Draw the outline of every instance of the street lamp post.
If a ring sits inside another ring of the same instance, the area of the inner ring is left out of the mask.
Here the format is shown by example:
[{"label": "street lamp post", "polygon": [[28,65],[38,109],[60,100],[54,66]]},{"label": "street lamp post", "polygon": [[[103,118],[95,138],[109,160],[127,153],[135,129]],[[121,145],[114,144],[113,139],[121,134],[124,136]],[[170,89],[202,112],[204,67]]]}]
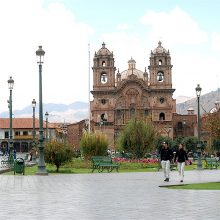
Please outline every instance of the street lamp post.
[{"label": "street lamp post", "polygon": [[32,102],[33,114],[33,129],[32,133],[33,139],[33,144],[35,147],[35,134],[36,136],[35,127],[35,114],[36,102],[34,98]]},{"label": "street lamp post", "polygon": [[195,90],[196,90],[197,99],[198,105],[198,141],[197,148],[198,156],[197,169],[200,170],[202,169],[201,152],[201,131],[200,116],[200,97],[202,88],[201,88],[199,84],[198,84]]},{"label": "street lamp post", "polygon": [[42,48],[42,46],[39,46],[39,48],[36,52],[37,60],[38,58],[37,62],[39,65],[39,157],[38,166],[38,170],[36,173],[36,175],[48,175],[47,171],[46,170],[44,156],[44,148],[43,139],[44,141],[43,134],[43,111],[42,94],[42,68],[43,60],[45,52]]},{"label": "street lamp post", "polygon": [[48,119],[49,113],[47,112],[45,113],[46,121],[46,142],[48,142]]},{"label": "street lamp post", "polygon": [[8,81],[8,87],[10,91],[9,101],[8,105],[9,103],[9,109],[10,123],[10,127],[9,142],[10,146],[9,151],[9,155],[10,159],[12,158],[13,160],[13,142],[12,127],[12,92],[14,84],[14,81],[10,75],[10,79]]}]

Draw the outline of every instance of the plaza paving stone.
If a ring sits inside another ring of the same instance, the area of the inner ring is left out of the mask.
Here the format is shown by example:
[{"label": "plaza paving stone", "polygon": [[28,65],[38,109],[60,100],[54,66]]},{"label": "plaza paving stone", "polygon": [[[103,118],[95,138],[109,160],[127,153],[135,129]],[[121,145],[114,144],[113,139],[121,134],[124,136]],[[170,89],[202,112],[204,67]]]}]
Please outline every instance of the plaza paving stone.
[{"label": "plaza paving stone", "polygon": [[[160,185],[168,185],[179,184],[179,179],[176,171],[172,171],[171,176],[171,180],[168,184],[163,182],[163,172],[129,173],[104,173],[82,174],[69,174],[42,176],[0,175],[0,204],[1,210],[0,215],[0,219],[30,219],[44,220],[62,219],[93,220],[117,219],[121,220],[134,219],[147,219],[152,220],[156,219],[187,220],[207,219],[220,220],[220,191],[208,190],[199,191],[193,190],[174,190],[158,186]],[[214,170],[205,170],[201,171],[189,171],[185,172],[185,183],[201,182],[220,181],[220,171]]]}]

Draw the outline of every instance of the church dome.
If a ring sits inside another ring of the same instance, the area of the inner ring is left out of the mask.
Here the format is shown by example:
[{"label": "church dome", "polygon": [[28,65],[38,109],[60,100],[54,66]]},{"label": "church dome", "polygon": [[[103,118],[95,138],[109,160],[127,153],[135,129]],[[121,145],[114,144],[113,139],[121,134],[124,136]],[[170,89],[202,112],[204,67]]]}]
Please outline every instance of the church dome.
[{"label": "church dome", "polygon": [[99,51],[98,50],[97,55],[112,55],[112,53],[105,47],[105,43],[103,42],[101,50],[100,48]]},{"label": "church dome", "polygon": [[166,49],[161,46],[162,44],[160,40],[158,43],[157,49],[156,47],[153,51],[153,54],[164,53],[168,53]]},{"label": "church dome", "polygon": [[121,79],[126,79],[133,74],[134,75],[138,78],[139,78],[143,79],[144,77],[143,72],[137,69],[136,68],[136,62],[131,56],[131,58],[128,62],[128,70],[123,71],[121,74]]}]

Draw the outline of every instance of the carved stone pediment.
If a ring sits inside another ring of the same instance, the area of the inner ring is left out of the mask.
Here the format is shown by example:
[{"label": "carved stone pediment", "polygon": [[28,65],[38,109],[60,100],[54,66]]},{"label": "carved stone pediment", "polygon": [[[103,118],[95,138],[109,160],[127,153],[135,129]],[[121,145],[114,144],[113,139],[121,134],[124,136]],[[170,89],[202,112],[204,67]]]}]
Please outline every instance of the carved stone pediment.
[{"label": "carved stone pediment", "polygon": [[138,79],[137,75],[133,74],[132,74],[128,76],[128,79],[133,79],[131,80],[135,79]]}]

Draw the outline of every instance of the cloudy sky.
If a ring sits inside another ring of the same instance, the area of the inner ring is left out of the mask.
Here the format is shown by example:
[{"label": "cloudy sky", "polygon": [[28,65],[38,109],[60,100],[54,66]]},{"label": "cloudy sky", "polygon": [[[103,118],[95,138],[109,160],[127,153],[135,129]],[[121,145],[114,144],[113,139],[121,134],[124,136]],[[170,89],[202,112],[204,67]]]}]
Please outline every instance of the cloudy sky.
[{"label": "cloudy sky", "polygon": [[41,44],[46,53],[43,68],[43,103],[58,103],[69,104],[76,101],[88,101],[88,84],[89,62],[88,44],[90,44],[90,59],[91,67],[94,52],[100,49],[104,40],[108,49],[114,52],[116,68],[122,71],[127,69],[127,62],[131,56],[136,60],[136,67],[141,70],[148,66],[150,51],[154,49],[160,39],[165,49],[170,49],[173,67],[173,86],[176,90],[174,96],[195,96],[195,88],[198,83],[201,85],[203,94],[217,89],[220,85],[220,69],[218,69],[220,57],[220,17],[219,13],[220,1],[216,0],[176,0],[157,0],[153,1],[147,0],[122,0],[108,1],[94,0],[90,1],[85,0],[0,0],[0,70],[1,74],[0,81],[0,112],[7,110],[7,101],[9,94],[7,81],[11,75],[15,81],[13,92],[13,109],[20,109],[29,105],[34,97],[38,103],[38,92],[39,78],[35,52]]}]

